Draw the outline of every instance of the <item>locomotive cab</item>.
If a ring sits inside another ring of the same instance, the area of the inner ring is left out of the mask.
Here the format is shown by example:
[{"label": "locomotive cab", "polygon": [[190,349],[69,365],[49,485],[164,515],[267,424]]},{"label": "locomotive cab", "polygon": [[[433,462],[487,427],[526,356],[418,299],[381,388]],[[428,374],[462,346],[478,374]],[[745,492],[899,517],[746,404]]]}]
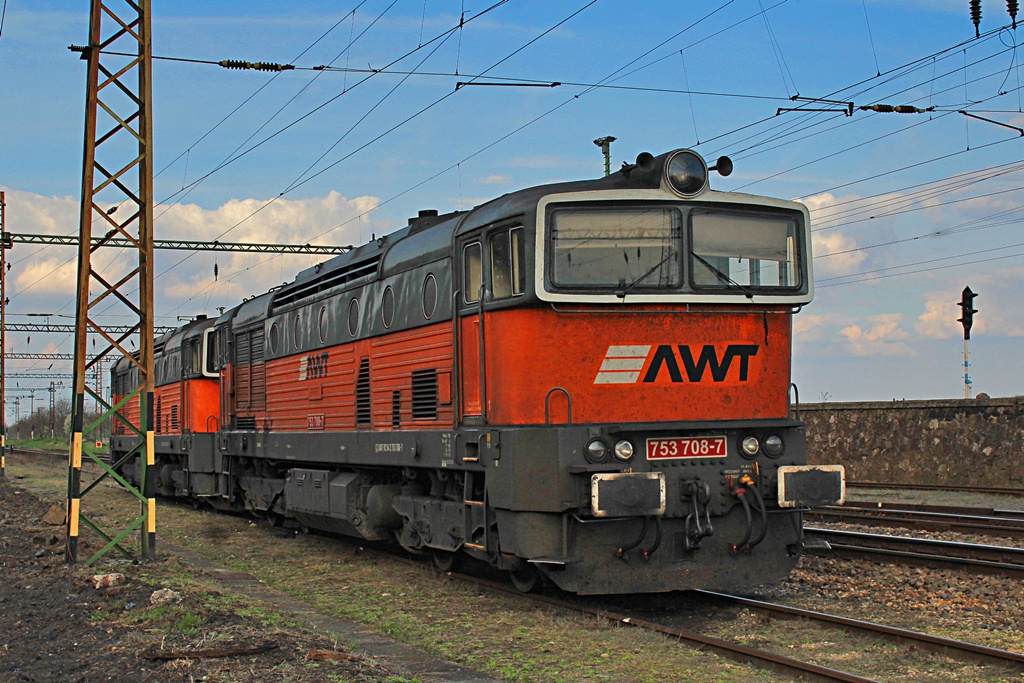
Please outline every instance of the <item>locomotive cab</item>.
[{"label": "locomotive cab", "polygon": [[[509,197],[480,208],[460,226],[461,316],[460,321],[463,424],[483,424],[495,469],[486,474],[502,548],[508,547],[563,588],[584,594],[750,584],[786,575],[802,549],[801,511],[807,505],[840,502],[844,495],[843,472],[839,467],[807,467],[804,424],[791,418],[789,402],[793,314],[813,298],[808,212],[800,203],[708,190],[706,165],[694,152],[679,150],[656,158],[646,155],[610,178],[532,190],[533,210],[503,220],[493,215],[513,212]],[[504,457],[489,446],[498,439]]]}]

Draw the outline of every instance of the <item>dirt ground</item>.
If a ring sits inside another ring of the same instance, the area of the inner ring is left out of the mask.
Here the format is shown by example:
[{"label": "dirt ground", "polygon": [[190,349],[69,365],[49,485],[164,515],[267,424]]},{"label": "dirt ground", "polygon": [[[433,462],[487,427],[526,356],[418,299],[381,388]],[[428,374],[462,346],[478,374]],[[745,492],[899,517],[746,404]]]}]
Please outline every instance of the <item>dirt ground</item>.
[{"label": "dirt ground", "polygon": [[[367,657],[347,651],[343,645],[288,623],[273,612],[241,603],[212,582],[206,584],[177,557],[155,565],[106,565],[100,568],[70,568],[65,564],[63,515],[5,478],[0,486],[0,681],[90,682],[95,681],[348,681],[362,683],[405,681]],[[125,574],[122,584],[96,588],[92,576],[99,574]],[[153,605],[153,593],[166,588],[178,594],[162,605]],[[214,656],[251,648],[259,651],[254,654]]]}]

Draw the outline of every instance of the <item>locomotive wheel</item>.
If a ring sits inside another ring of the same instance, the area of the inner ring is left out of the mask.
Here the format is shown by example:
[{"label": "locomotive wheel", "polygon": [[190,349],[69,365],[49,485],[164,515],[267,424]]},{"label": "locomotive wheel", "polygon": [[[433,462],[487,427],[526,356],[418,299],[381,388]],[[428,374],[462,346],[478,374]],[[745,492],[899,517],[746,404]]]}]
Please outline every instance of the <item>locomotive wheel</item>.
[{"label": "locomotive wheel", "polygon": [[523,593],[531,593],[538,587],[540,580],[540,573],[533,565],[521,560],[517,567],[509,570],[509,577],[514,587],[519,591]]},{"label": "locomotive wheel", "polygon": [[445,573],[449,572],[456,571],[461,564],[461,556],[459,552],[453,552],[436,549],[432,551],[432,559],[436,568]]}]

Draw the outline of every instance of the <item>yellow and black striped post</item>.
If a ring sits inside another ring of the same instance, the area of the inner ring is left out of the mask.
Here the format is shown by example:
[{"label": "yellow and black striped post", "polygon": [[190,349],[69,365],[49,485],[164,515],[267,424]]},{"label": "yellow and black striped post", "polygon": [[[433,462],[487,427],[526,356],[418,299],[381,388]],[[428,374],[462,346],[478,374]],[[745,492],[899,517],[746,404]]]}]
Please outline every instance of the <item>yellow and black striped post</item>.
[{"label": "yellow and black striped post", "polygon": [[146,467],[142,468],[143,474],[143,489],[146,500],[146,523],[140,540],[143,558],[152,561],[156,561],[156,528],[155,469],[154,392],[150,391],[146,393],[145,410],[145,422],[143,426],[146,440]]}]

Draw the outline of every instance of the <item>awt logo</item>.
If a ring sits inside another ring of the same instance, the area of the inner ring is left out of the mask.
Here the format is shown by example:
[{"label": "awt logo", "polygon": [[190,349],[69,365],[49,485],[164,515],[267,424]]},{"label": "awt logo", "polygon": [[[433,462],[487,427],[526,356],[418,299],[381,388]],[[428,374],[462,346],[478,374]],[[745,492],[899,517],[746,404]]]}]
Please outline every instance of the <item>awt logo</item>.
[{"label": "awt logo", "polygon": [[697,383],[705,382],[722,383],[731,378],[740,382],[748,381],[752,359],[757,355],[759,348],[756,344],[728,344],[721,353],[714,345],[692,346],[684,345],[613,345],[609,347],[595,380],[594,384],[617,384],[654,383],[660,379],[678,383],[684,382]]}]

